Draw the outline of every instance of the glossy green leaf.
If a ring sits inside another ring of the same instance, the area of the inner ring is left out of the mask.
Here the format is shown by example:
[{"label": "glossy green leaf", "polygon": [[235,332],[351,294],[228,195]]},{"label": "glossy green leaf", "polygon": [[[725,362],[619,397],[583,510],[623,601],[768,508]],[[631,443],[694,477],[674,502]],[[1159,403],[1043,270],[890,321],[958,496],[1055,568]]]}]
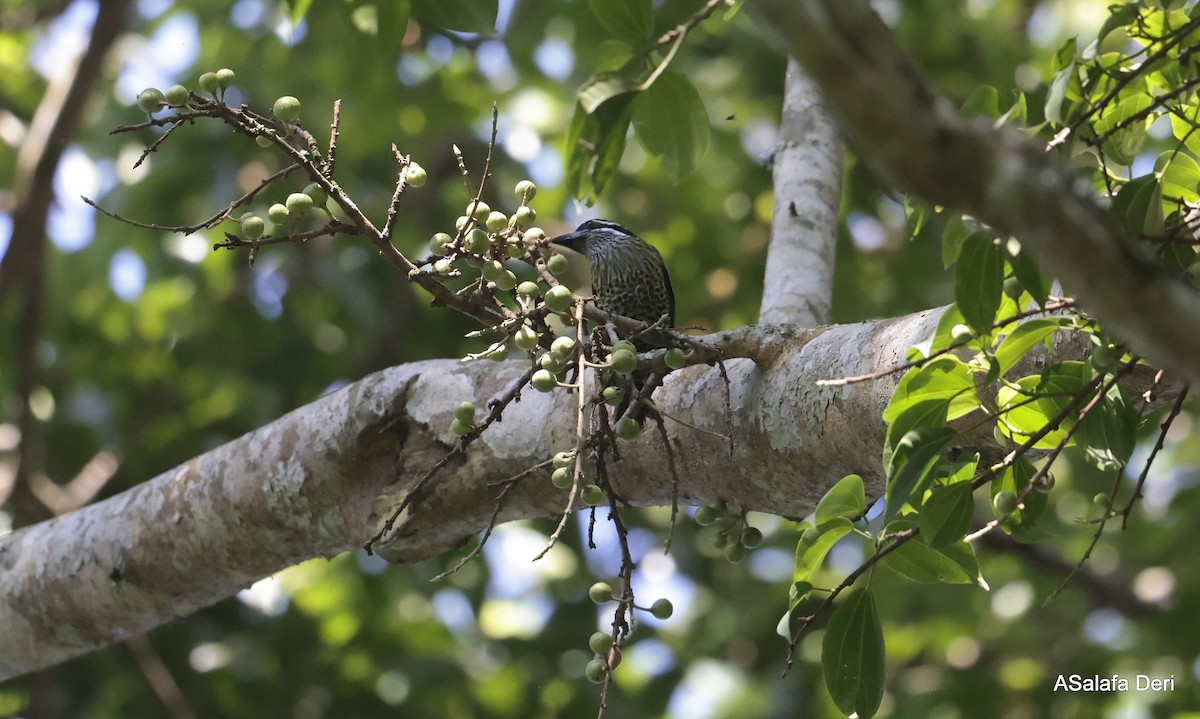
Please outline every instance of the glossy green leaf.
[{"label": "glossy green leaf", "polygon": [[[1043,514],[1048,502],[1047,494],[1039,491],[1032,491],[1027,494],[1020,507],[1011,514],[1001,527],[1008,534],[1021,541],[1036,541],[1047,537],[1046,533],[1036,526],[1037,519]],[[989,497],[994,498],[996,494],[1002,491],[1008,491],[1020,497],[1036,472],[1036,468],[1022,457],[1005,469],[989,484]]]},{"label": "glossy green leaf", "polygon": [[1127,400],[1119,387],[1112,387],[1101,401],[1082,420],[1076,439],[1085,449],[1085,456],[1091,464],[1101,471],[1110,472],[1125,467],[1135,447],[1137,416],[1136,410]]},{"label": "glossy green leaf", "polygon": [[965,240],[956,265],[955,278],[955,301],[968,325],[981,334],[990,334],[995,319],[1003,288],[1004,270],[1003,258],[992,237],[983,233],[975,233]]},{"label": "glossy green leaf", "polygon": [[959,216],[948,221],[943,231],[941,248],[942,259],[944,268],[948,269],[956,263],[959,257],[963,244],[972,233],[971,229]]},{"label": "glossy green leaf", "polygon": [[819,502],[814,513],[814,523],[819,526],[828,520],[840,517],[854,519],[862,516],[865,512],[865,494],[863,480],[859,475],[851,474],[838,481],[833,487],[829,489]]},{"label": "glossy green leaf", "polygon": [[1120,214],[1124,217],[1127,228],[1136,235],[1157,235],[1163,233],[1164,219],[1162,204],[1162,188],[1156,175],[1150,174],[1129,180],[1118,192],[1114,202]]},{"label": "glossy green leaf", "polygon": [[567,157],[567,187],[570,194],[591,204],[604,189],[620,162],[632,117],[632,96],[622,96],[614,99],[600,108],[595,114],[589,114],[578,104],[568,132],[565,153]]},{"label": "glossy green leaf", "polygon": [[1011,333],[1005,337],[995,351],[994,358],[1002,375],[1008,372],[1031,348],[1051,338],[1056,331],[1071,324],[1071,319],[1063,317],[1051,317],[1034,319],[1023,322]]},{"label": "glossy green leaf", "polygon": [[910,369],[901,379],[882,417],[885,422],[892,423],[900,414],[916,403],[928,399],[948,401],[947,420],[953,420],[978,408],[980,403],[976,391],[975,384],[970,368],[961,360],[949,353],[929,361],[917,368]]},{"label": "glossy green leaf", "polygon": [[880,619],[872,591],[867,588],[852,591],[835,609],[830,619],[822,645],[822,660],[826,687],[837,708],[848,715],[855,713],[863,719],[873,716],[881,704],[884,688],[885,647]]},{"label": "glossy green leaf", "polygon": [[1109,5],[1109,15],[1097,35],[1098,41],[1103,41],[1110,33],[1119,28],[1123,28],[1132,24],[1138,18],[1138,8],[1136,4],[1127,3]]},{"label": "glossy green leaf", "polygon": [[885,524],[898,515],[902,507],[922,492],[932,478],[932,471],[943,450],[959,434],[952,427],[923,427],[911,430],[905,434],[898,443],[887,466],[888,484],[885,493],[885,508],[883,518]]},{"label": "glossy green leaf", "polygon": [[888,466],[901,439],[910,431],[919,427],[936,427],[945,426],[949,404],[949,400],[942,398],[925,398],[909,404],[889,425],[884,445],[883,460],[884,466]]},{"label": "glossy green leaf", "polygon": [[1188,203],[1194,203],[1200,199],[1200,164],[1190,155],[1177,152],[1170,152],[1160,155],[1156,164],[1156,170],[1161,178],[1163,195],[1167,198],[1181,199]]},{"label": "glossy green leaf", "polygon": [[650,38],[653,31],[653,9],[651,0],[589,0],[589,6],[599,22],[606,30],[622,40],[635,44]]},{"label": "glossy green leaf", "polygon": [[793,578],[793,582],[809,582],[829,551],[838,541],[854,530],[851,522],[844,518],[835,518],[816,526],[807,525],[797,545]]},{"label": "glossy green leaf", "polygon": [[974,504],[973,499],[973,488],[969,482],[960,482],[947,486],[934,488],[922,506],[917,520],[921,530],[921,537],[930,548],[938,550],[962,539],[969,528]]},{"label": "glossy green leaf", "polygon": [[667,71],[635,100],[634,125],[638,139],[649,153],[659,158],[668,174],[677,180],[690,173],[697,166],[707,149],[709,134],[708,115],[700,95],[690,80],[680,74]]},{"label": "glossy green leaf", "polygon": [[984,85],[975,89],[963,104],[962,111],[967,114],[974,115],[982,115],[994,119],[1000,116],[999,103],[999,92],[994,86]]},{"label": "glossy green leaf", "polygon": [[[1040,431],[1061,413],[1066,406],[1070,404],[1075,393],[1081,391],[1091,378],[1092,371],[1089,364],[1071,361],[1059,363],[1048,368],[1040,375],[1034,375],[1021,378],[1014,383],[1001,387],[997,394],[997,402],[1001,413],[997,427],[1002,434],[1016,442],[1021,443]],[[1066,437],[1066,432],[1075,420],[1069,416],[1033,445],[1038,449],[1051,449]],[[1076,439],[1072,438],[1068,444],[1074,444]]]},{"label": "glossy green leaf", "polygon": [[[973,550],[964,542],[951,543],[942,552],[926,546],[919,538],[906,542],[883,558],[882,563],[890,569],[911,580],[922,583],[966,584],[976,583],[978,571],[973,573],[960,562],[967,556],[973,557]],[[956,547],[966,547],[969,553],[965,554]],[[957,551],[957,560],[948,553]]]}]

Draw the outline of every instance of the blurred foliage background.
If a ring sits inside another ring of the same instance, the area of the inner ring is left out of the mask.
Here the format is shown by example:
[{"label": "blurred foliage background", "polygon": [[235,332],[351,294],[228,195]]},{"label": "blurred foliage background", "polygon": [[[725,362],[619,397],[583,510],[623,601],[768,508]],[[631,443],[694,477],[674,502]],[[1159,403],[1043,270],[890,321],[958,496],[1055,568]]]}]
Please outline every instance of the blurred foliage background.
[{"label": "blurred foliage background", "polygon": [[[476,175],[483,164],[493,102],[500,108],[499,146],[486,201],[511,212],[513,184],[524,177],[537,181],[540,222],[551,235],[594,215],[618,220],[661,248],[673,276],[681,324],[717,330],[755,321],[772,200],[769,164],[778,126],[785,63],[741,12],[726,22],[719,12],[689,37],[676,64],[699,88],[710,118],[709,148],[698,170],[677,183],[631,139],[620,173],[593,208],[572,202],[563,185],[563,141],[579,85],[593,72],[608,38],[580,0],[501,0],[493,33],[455,33],[411,22],[363,2],[316,2],[294,26],[286,6],[265,1],[139,0],[59,169],[49,231],[46,313],[37,341],[39,438],[21,446],[53,481],[65,482],[102,449],[115,453],[121,464],[102,494],[113,495],[364,375],[398,363],[481,350],[466,320],[434,308],[363,242],[347,237],[264,249],[252,268],[244,254],[211,250],[219,231],[177,236],[111,222],[80,202],[81,193],[125,216],[160,224],[197,223],[283,165],[280,158],[212,122],[182,128],[137,170],[132,163],[155,134],[109,135],[111,128],[143,119],[132,100],[144,86],[195,85],[199,73],[229,66],[238,76],[226,100],[265,111],[279,94],[301,98],[304,124],[324,141],[334,99],[343,100],[337,178],[372,219],[380,223],[397,175],[391,142],[429,170],[429,185],[405,195],[398,245],[418,257],[432,233],[450,228],[468,199],[450,147],[457,143]],[[148,636],[196,717],[575,717],[595,714],[599,690],[581,678],[589,634],[608,620],[585,596],[591,582],[612,576],[619,564],[602,522],[597,551],[583,551],[581,533],[532,565],[550,527],[536,522],[501,527],[480,560],[439,584],[427,581],[456,560],[452,556],[413,567],[389,567],[360,554],[306,563]],[[1200,707],[1200,632],[1194,620],[1200,572],[1186,554],[1196,538],[1198,445],[1190,421],[1180,420],[1128,531],[1107,533],[1087,566],[1095,585],[1079,581],[1044,605],[1090,539],[1090,497],[1106,487],[1083,469],[1058,478],[1054,543],[1032,549],[1003,545],[980,552],[991,590],[919,586],[877,571],[891,675],[883,715],[909,717],[1166,716]],[[673,599],[675,617],[641,624],[609,695],[609,716],[730,717],[836,716],[819,677],[820,630],[804,641],[796,668],[780,679],[786,645],[773,631],[784,609],[796,533],[789,522],[755,515],[768,541],[740,565],[720,560],[707,531],[684,521],[668,557],[659,553],[667,514],[650,510],[635,516],[634,547],[642,552],[638,597]],[[1028,92],[1038,107],[1054,49],[1070,34],[1094,35],[1105,17],[1105,2],[1016,0],[892,0],[875,5],[941,91],[961,102],[981,85]],[[942,269],[937,224],[910,238],[902,204],[856,156],[849,142],[834,307],[838,323],[895,315],[949,303],[952,281]],[[0,5],[0,173],[11,188],[21,136],[48,85],[86,42],[96,0],[50,3],[8,1]],[[121,645],[0,686],[0,716],[61,717],[189,716],[156,698],[143,656]],[[1051,691],[1058,673],[1175,676],[1172,693],[1070,694]],[[6,418],[17,414],[19,303],[0,308],[0,397]],[[696,0],[655,2],[657,30],[680,23],[700,5]],[[831,555],[830,583],[857,565],[865,548],[846,542]],[[0,477],[22,439],[13,422],[0,423]],[[258,205],[281,201],[300,184],[271,189]],[[10,215],[0,213],[0,249],[8,243]],[[0,189],[0,210],[12,203],[12,192]]]}]

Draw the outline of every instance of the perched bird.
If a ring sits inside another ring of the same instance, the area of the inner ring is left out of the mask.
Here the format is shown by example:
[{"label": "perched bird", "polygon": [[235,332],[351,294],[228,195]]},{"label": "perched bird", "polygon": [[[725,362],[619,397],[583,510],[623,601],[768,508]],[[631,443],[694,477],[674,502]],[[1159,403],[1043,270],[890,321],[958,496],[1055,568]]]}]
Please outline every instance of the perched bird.
[{"label": "perched bird", "polygon": [[673,328],[675,319],[674,295],[666,265],[658,250],[620,225],[606,220],[586,220],[573,232],[553,238],[550,242],[585,256],[591,275],[591,291],[596,307],[607,312],[650,323],[658,322],[665,314],[665,326]]},{"label": "perched bird", "polygon": [[[596,307],[611,314],[623,316],[649,323],[663,322],[662,326],[673,327],[675,322],[675,300],[669,274],[664,261],[658,250],[617,223],[595,219],[585,221],[573,232],[553,238],[550,242],[586,257],[590,278],[591,296]],[[631,376],[633,395],[640,393],[650,378],[643,373],[636,372]],[[634,397],[627,393],[615,411],[617,417],[623,417]],[[651,410],[643,405],[634,417],[640,426]],[[635,340],[634,344],[640,350],[648,350],[649,346]],[[575,288],[586,297],[586,288]]]}]

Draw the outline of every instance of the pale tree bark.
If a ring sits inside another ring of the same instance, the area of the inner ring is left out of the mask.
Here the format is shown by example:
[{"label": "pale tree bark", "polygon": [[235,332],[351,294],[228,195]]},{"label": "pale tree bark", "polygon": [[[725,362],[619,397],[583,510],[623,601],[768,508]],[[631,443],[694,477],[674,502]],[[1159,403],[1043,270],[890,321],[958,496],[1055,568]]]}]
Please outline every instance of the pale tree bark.
[{"label": "pale tree bark", "polygon": [[1142,255],[1117,215],[1102,204],[1089,187],[1043,147],[1012,128],[994,129],[989,121],[963,115],[945,98],[938,96],[866,0],[752,0],[746,5],[762,29],[803,65],[866,160],[897,187],[927,201],[967,213],[1020,240],[1035,255],[1042,267],[1142,356],[1193,381],[1200,381],[1200,295],[1181,281],[1162,272]]},{"label": "pale tree bark", "polygon": [[820,97],[820,92],[794,59],[789,58],[779,140],[773,162],[774,203],[759,322],[765,324],[789,323],[804,327],[817,327],[828,323],[831,318],[833,271],[838,227],[843,151],[841,133]]}]

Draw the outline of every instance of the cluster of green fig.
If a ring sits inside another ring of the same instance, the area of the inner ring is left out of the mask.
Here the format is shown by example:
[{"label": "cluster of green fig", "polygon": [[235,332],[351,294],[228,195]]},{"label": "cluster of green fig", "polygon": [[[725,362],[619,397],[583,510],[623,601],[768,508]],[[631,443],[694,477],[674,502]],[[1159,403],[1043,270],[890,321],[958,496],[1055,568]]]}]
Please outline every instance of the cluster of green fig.
[{"label": "cluster of green fig", "polygon": [[[152,114],[166,107],[186,107],[192,99],[191,94],[184,85],[174,84],[164,92],[154,87],[146,88],[137,95],[136,103],[139,108],[148,114]],[[228,68],[223,68],[215,72],[204,72],[199,79],[199,84],[202,90],[210,93],[218,100],[223,98],[225,90],[231,86],[235,77],[234,71]]]},{"label": "cluster of green fig", "polygon": [[[290,236],[300,231],[303,222],[311,216],[315,210],[332,217],[328,207],[328,193],[317,183],[310,183],[303,191],[289,194],[284,202],[272,204],[267,211],[267,218],[274,227],[282,228],[283,234]],[[257,240],[267,233],[267,224],[261,216],[254,212],[249,212],[242,215],[239,220],[239,234],[243,239],[251,241]]]},{"label": "cluster of green fig", "polygon": [[[597,631],[589,639],[589,647],[595,654],[594,658],[588,662],[585,668],[585,675],[589,681],[596,683],[603,682],[607,673],[613,670],[621,663],[621,649],[614,644],[613,636],[608,633]],[[606,582],[597,582],[589,588],[589,597],[595,604],[603,604],[612,601],[627,601],[616,599],[612,587]],[[659,598],[649,608],[630,605],[635,608],[650,612],[652,616],[660,620],[666,620],[672,616],[674,609],[673,604],[667,598]]]},{"label": "cluster of green fig", "polygon": [[[575,465],[577,458],[574,451],[556,453],[551,460],[551,482],[557,489],[568,489],[573,485]],[[584,502],[590,506],[595,506],[603,500],[603,491],[597,484],[589,483],[582,488],[580,496]]]},{"label": "cluster of green fig", "polygon": [[[433,273],[449,277],[457,271],[457,260],[462,259],[466,264],[479,269],[484,279],[503,291],[517,290],[517,276],[503,265],[506,260],[524,258],[529,250],[545,237],[544,231],[532,225],[536,220],[536,211],[527,204],[536,195],[536,186],[530,180],[523,180],[516,185],[515,192],[522,205],[510,216],[491,208],[486,202],[476,199],[469,202],[463,215],[456,219],[454,235],[444,232],[435,233],[429,244],[429,249],[437,258],[432,265]],[[542,293],[536,282],[521,283],[520,294],[527,298],[536,298]],[[419,174],[416,179],[424,183],[424,171],[417,167]],[[407,181],[415,185],[411,165]],[[569,305],[570,292],[563,287]],[[554,293],[558,305],[560,293]]]},{"label": "cluster of green fig", "polygon": [[728,561],[736,563],[745,558],[747,550],[760,546],[763,540],[762,531],[748,524],[745,514],[731,514],[725,502],[718,501],[703,506],[697,509],[695,519],[702,526],[716,525],[718,530],[713,539],[713,545],[716,549],[721,550]]}]

